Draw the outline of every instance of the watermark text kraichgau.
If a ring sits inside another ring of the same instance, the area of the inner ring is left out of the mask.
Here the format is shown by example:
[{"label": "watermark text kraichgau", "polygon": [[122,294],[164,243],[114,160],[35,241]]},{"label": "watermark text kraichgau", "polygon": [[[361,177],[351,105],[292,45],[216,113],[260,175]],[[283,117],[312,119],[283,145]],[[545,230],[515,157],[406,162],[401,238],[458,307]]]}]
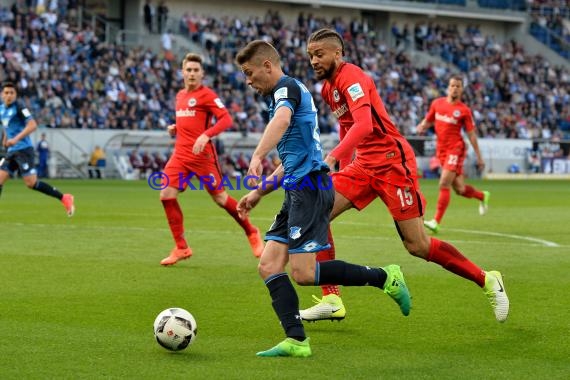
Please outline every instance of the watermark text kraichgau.
[{"label": "watermark text kraichgau", "polygon": [[[258,176],[250,175],[244,176],[238,175],[234,177],[226,176],[222,176],[219,182],[213,175],[198,175],[195,173],[178,173],[175,179],[171,178],[165,172],[154,172],[149,175],[147,182],[150,188],[154,190],[162,190],[173,184],[178,184],[172,187],[176,187],[180,192],[186,189],[191,190],[240,190],[244,189],[249,190],[260,189],[265,190],[280,187],[286,190],[319,189],[323,190],[332,188],[332,182],[329,176],[316,177],[316,179],[306,176],[298,180],[294,177],[290,176],[286,176],[279,178],[276,176]],[[251,185],[251,180],[255,181],[256,185]]]}]

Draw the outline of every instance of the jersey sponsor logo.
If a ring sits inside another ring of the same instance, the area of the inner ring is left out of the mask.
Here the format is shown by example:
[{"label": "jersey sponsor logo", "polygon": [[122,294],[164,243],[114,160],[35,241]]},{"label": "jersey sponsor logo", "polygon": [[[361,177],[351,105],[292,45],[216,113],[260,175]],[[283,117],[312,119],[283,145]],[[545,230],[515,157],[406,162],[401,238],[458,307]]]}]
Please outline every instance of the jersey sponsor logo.
[{"label": "jersey sponsor logo", "polygon": [[290,233],[289,237],[294,240],[295,240],[301,237],[301,227],[292,226],[294,227],[290,227]]},{"label": "jersey sponsor logo", "polygon": [[190,98],[188,101],[188,105],[189,107],[193,107],[196,106],[197,102],[198,101],[194,98]]},{"label": "jersey sponsor logo", "polygon": [[185,109],[187,110],[177,110],[176,113],[176,117],[195,117],[196,113],[196,110],[191,110]]},{"label": "jersey sponsor logo", "polygon": [[359,82],[354,84],[347,88],[347,90],[352,100],[355,101],[360,98],[364,96],[364,92]]},{"label": "jersey sponsor logo", "polygon": [[26,118],[31,117],[31,113],[27,108],[23,108],[21,111],[24,117]]},{"label": "jersey sponsor logo", "polygon": [[452,124],[458,124],[458,120],[456,118],[450,117],[446,115],[440,114],[436,112],[435,117],[436,120],[441,121]]},{"label": "jersey sponsor logo", "polygon": [[285,87],[283,87],[275,91],[274,96],[274,100],[276,103],[281,99],[287,98],[288,94],[288,89]]},{"label": "jersey sponsor logo", "polygon": [[336,88],[333,92],[333,98],[335,102],[338,102],[340,99],[340,95],[337,89]]},{"label": "jersey sponsor logo", "polygon": [[337,109],[333,111],[333,114],[338,118],[339,118],[345,114],[349,109],[346,103],[345,103],[342,105]]},{"label": "jersey sponsor logo", "polygon": [[215,98],[214,101],[218,108],[225,108],[225,106],[223,102],[219,98]]},{"label": "jersey sponsor logo", "polygon": [[459,110],[455,110],[454,112],[453,110],[453,116],[456,118],[460,117],[461,113]]}]

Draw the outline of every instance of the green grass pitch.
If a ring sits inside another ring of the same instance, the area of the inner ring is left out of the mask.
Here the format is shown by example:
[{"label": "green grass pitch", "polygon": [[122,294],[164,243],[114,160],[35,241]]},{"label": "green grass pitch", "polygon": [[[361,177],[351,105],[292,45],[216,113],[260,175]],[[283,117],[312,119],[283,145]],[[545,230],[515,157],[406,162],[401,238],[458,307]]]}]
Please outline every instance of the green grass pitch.
[{"label": "green grass pitch", "polygon": [[[257,358],[255,352],[269,348],[284,338],[272,309],[267,291],[256,271],[256,263],[240,227],[202,191],[185,192],[180,198],[193,257],[170,268],[158,265],[173,245],[157,192],[150,189],[145,181],[47,181],[76,197],[77,215],[69,219],[57,201],[25,188],[20,179],[6,183],[0,202],[0,379],[286,379],[566,379],[570,371],[570,232],[570,183],[566,181],[470,182],[492,192],[489,214],[480,218],[476,201],[453,196],[438,238],[451,242],[482,268],[502,270],[512,307],[507,323],[498,324],[480,288],[405,252],[389,215],[379,201],[364,212],[349,211],[333,222],[338,258],[375,267],[398,262],[402,266],[413,297],[412,315],[403,318],[392,300],[374,288],[343,288],[348,317],[338,324],[327,321],[305,325],[312,342],[313,356],[307,359]],[[195,343],[185,351],[172,354],[153,341],[152,324],[159,311],[174,306],[186,308],[197,318],[199,334]],[[255,224],[266,230],[283,197],[280,191],[263,200],[251,216]],[[433,217],[437,193],[437,181],[421,183],[428,201],[427,218]],[[298,287],[302,307],[310,306],[312,294],[320,295],[320,288]],[[237,199],[244,192],[232,191]]]}]

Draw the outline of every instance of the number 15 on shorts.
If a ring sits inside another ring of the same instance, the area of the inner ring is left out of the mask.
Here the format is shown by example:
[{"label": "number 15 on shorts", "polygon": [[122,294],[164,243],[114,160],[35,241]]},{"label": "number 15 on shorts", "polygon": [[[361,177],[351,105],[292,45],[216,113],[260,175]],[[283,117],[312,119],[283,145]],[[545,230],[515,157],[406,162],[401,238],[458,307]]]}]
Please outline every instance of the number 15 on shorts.
[{"label": "number 15 on shorts", "polygon": [[414,201],[412,194],[408,188],[398,188],[397,191],[397,195],[400,200],[401,206],[402,208],[413,205]]}]

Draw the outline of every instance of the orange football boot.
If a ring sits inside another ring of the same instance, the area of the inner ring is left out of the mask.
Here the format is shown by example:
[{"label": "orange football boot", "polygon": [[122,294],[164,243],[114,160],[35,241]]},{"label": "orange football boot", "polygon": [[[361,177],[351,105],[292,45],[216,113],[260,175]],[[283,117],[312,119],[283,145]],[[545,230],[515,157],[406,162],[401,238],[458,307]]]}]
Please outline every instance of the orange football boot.
[{"label": "orange football boot", "polygon": [[171,251],[171,252],[169,256],[161,260],[160,264],[164,266],[174,265],[175,264],[179,261],[187,259],[191,257],[192,255],[192,251],[189,247],[184,249],[180,249],[176,247]]},{"label": "orange football boot", "polygon": [[75,211],[74,200],[74,196],[70,194],[64,194],[61,200],[61,201],[65,208],[67,213],[68,217],[72,217],[73,216]]},{"label": "orange football boot", "polygon": [[263,252],[264,248],[264,243],[259,230],[256,226],[255,231],[255,232],[248,235],[247,236],[248,240],[253,252],[254,257],[260,258]]}]

